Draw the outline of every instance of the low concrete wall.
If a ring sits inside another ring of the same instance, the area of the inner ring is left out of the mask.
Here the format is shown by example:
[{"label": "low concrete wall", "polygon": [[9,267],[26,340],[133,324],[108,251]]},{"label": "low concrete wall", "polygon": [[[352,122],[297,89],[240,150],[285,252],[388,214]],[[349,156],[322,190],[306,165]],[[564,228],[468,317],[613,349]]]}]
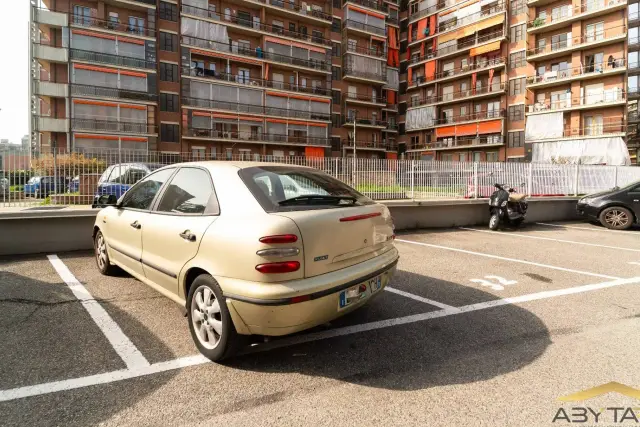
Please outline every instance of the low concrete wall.
[{"label": "low concrete wall", "polygon": [[[67,209],[62,210],[16,210],[0,213],[0,255],[12,255],[42,253],[52,253],[66,251],[92,249],[91,233],[98,209]],[[416,202],[406,201],[393,201],[385,202],[391,211],[397,230],[404,230],[479,225],[488,223],[489,213],[487,200],[445,200]],[[530,200],[527,222],[548,221],[559,221],[577,219],[575,208],[577,198],[543,198]]]}]

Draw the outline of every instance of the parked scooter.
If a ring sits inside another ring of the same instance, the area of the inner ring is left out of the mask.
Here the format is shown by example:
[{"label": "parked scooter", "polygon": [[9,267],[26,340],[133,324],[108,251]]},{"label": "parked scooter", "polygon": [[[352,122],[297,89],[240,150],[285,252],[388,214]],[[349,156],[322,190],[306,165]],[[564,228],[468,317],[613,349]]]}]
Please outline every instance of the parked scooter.
[{"label": "parked scooter", "polygon": [[502,224],[518,227],[524,221],[528,206],[526,199],[526,195],[515,193],[514,189],[501,184],[495,183],[496,190],[491,196],[489,200],[490,210],[490,214],[489,229],[496,230]]}]

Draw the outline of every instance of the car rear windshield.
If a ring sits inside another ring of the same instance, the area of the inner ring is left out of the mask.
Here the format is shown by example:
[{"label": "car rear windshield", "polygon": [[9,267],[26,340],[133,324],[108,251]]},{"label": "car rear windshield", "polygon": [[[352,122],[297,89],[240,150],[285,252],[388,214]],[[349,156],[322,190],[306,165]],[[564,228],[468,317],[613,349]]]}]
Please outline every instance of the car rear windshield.
[{"label": "car rear windshield", "polygon": [[241,169],[238,174],[245,184],[266,212],[280,212],[306,210],[337,208],[352,206],[360,206],[374,203],[373,201],[340,181],[320,171],[305,168],[285,166],[261,166]]}]

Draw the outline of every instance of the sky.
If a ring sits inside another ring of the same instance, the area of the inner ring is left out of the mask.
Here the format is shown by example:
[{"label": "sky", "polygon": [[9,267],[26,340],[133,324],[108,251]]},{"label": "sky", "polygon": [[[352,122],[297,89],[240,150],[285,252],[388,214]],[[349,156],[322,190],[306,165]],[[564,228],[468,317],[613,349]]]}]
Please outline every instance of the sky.
[{"label": "sky", "polygon": [[28,91],[28,42],[29,0],[0,0],[0,139],[8,139],[13,143],[20,143],[22,137],[28,133],[28,110],[29,106]]}]

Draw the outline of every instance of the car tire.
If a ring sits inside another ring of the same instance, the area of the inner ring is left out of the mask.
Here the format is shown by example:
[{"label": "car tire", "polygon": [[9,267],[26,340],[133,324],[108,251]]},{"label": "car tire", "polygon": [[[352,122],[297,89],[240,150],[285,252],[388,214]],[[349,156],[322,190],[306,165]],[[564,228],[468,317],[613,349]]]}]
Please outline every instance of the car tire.
[{"label": "car tire", "polygon": [[614,206],[615,207],[608,207],[601,212],[599,216],[600,222],[604,227],[615,230],[624,230],[629,228],[633,225],[634,217],[630,210],[626,209],[626,208]]},{"label": "car tire", "polygon": [[98,230],[94,238],[94,252],[97,266],[101,274],[108,276],[114,275],[118,270],[117,266],[111,264],[108,253],[107,248],[106,240],[104,236],[100,230]]},{"label": "car tire", "polygon": [[522,219],[517,219],[513,221],[513,226],[516,228],[520,227],[524,221],[524,218],[520,218]]},{"label": "car tire", "polygon": [[222,291],[217,282],[213,277],[207,274],[202,274],[195,279],[190,287],[186,306],[189,329],[197,348],[204,356],[213,361],[217,362],[234,355],[240,347],[242,340],[236,331]]},{"label": "car tire", "polygon": [[489,229],[494,231],[498,229],[500,220],[498,214],[495,214],[491,215],[489,223]]}]

